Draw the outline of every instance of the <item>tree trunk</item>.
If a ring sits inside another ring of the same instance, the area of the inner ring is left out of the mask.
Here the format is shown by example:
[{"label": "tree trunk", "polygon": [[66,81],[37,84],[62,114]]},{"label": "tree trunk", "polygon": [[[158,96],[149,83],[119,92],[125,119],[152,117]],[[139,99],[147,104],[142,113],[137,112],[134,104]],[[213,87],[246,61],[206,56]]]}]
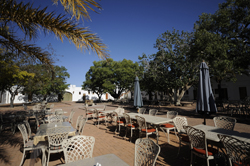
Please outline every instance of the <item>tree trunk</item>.
[{"label": "tree trunk", "polygon": [[183,96],[184,96],[185,90],[181,89],[181,93],[179,90],[178,92],[176,101],[176,105],[181,105],[181,102],[180,102]]},{"label": "tree trunk", "polygon": [[10,107],[13,108],[14,106],[15,93],[11,93],[10,102]]},{"label": "tree trunk", "polygon": [[29,93],[28,96],[28,102],[31,102],[32,100],[32,98],[33,94],[31,93]]},{"label": "tree trunk", "polygon": [[218,84],[218,89],[219,97],[219,101],[222,101],[222,92],[221,85],[221,81],[219,81]]}]

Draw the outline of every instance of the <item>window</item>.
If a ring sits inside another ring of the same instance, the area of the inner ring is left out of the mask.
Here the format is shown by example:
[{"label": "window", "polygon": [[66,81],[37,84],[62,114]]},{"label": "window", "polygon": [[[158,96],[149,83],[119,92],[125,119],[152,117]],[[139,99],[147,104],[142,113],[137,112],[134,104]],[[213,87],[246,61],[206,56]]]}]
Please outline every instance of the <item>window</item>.
[{"label": "window", "polygon": [[81,95],[81,92],[79,92],[79,95]]},{"label": "window", "polygon": [[88,90],[88,94],[90,94],[90,90]]},{"label": "window", "polygon": [[239,87],[239,90],[240,100],[244,100],[247,96],[247,91],[246,87]]}]

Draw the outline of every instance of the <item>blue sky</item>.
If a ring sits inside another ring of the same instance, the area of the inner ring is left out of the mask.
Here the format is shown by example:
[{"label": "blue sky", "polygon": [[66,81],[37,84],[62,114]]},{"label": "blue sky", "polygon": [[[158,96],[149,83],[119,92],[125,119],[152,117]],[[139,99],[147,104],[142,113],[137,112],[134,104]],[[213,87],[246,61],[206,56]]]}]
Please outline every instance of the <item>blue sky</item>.
[{"label": "blue sky", "polygon": [[[222,0],[102,0],[96,2],[99,2],[103,9],[99,14],[92,12],[90,14],[92,21],[88,21],[80,22],[81,26],[88,27],[93,32],[97,34],[108,47],[109,51],[110,57],[117,61],[125,59],[131,60],[135,62],[138,61],[138,56],[140,56],[144,53],[148,55],[156,53],[158,51],[153,47],[158,36],[168,30],[170,31],[174,28],[181,31],[182,30],[192,32],[193,26],[194,24],[202,13],[214,13],[218,8],[218,4],[226,1]],[[35,43],[39,46],[44,47],[50,43],[51,43],[57,54],[62,56],[56,57],[60,60],[54,64],[61,66],[65,66],[71,77],[67,81],[68,84],[72,84],[80,87],[85,79],[86,72],[93,66],[93,61],[98,61],[100,60],[97,55],[91,52],[82,52],[75,47],[71,42],[71,44],[65,39],[63,43],[53,35],[50,34],[45,36],[42,33]],[[54,10],[58,12],[63,12],[62,7],[58,6],[52,5],[52,0],[37,1],[33,0],[35,6],[40,3],[41,7],[49,6],[48,10]]]}]

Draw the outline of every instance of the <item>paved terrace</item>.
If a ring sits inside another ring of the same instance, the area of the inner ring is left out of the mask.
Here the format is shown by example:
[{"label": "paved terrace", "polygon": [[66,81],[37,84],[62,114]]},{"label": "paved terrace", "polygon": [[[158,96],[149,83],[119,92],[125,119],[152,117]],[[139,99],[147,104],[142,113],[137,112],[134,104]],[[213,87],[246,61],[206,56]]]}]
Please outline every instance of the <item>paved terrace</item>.
[{"label": "paved terrace", "polygon": [[[101,124],[99,129],[94,125],[92,120],[89,120],[84,128],[83,135],[95,136],[95,144],[94,148],[93,157],[106,154],[113,153],[119,157],[127,163],[132,166],[134,161],[134,155],[135,147],[134,143],[136,139],[135,136],[132,141],[133,142],[129,142],[128,139],[123,139],[124,132],[121,132],[121,136],[115,136],[114,133],[115,128],[112,124],[108,124],[108,127],[102,124]],[[177,158],[178,146],[178,141],[174,134],[174,132],[170,133],[170,144],[167,143],[167,139],[164,134],[161,130],[159,133],[159,144],[161,148],[161,151],[156,163],[157,166],[165,165],[182,166],[188,166],[190,161],[190,154],[188,145],[182,147],[180,155]],[[17,128],[17,132],[13,135],[7,130],[1,133],[0,140],[0,166],[15,166],[19,165],[22,157],[22,153],[20,150],[20,146],[23,142],[21,134]],[[157,116],[165,117],[168,110],[177,110],[180,116],[185,116],[188,120],[188,124],[192,126],[193,125],[201,124],[203,122],[203,118],[199,115],[195,113],[195,106],[181,107],[170,106],[158,107],[159,112]],[[78,116],[83,114],[83,110],[78,108],[83,108],[83,103],[67,102],[63,102],[61,103],[55,103],[55,108],[61,108],[68,113],[65,115],[69,115],[72,109],[77,110],[73,118],[74,122],[73,126],[75,127],[76,120]],[[242,117],[238,117],[236,127],[235,125],[235,130],[241,132],[245,132],[250,133],[250,127],[249,125],[250,121]],[[63,164],[63,159],[60,160],[61,154],[52,154],[50,158],[50,166]],[[39,166],[41,165],[41,159],[32,160],[28,155],[23,165],[28,166],[32,165]],[[0,106],[0,111],[18,111],[23,110],[23,106],[16,106],[13,110],[6,106]],[[130,105],[123,105],[126,112],[136,112],[136,110]],[[106,110],[113,110],[119,106],[117,105],[105,103],[107,106]],[[196,161],[196,165],[206,165],[206,161],[200,160],[197,156]],[[212,120],[213,116],[210,116],[207,120],[207,125],[214,125]],[[156,136],[148,136],[155,141],[156,141]],[[220,112],[219,111],[218,116],[226,113]],[[220,165],[225,165],[220,161],[217,163]],[[214,163],[210,161],[210,165],[214,165]],[[33,107],[29,106],[28,108],[30,109]]]}]

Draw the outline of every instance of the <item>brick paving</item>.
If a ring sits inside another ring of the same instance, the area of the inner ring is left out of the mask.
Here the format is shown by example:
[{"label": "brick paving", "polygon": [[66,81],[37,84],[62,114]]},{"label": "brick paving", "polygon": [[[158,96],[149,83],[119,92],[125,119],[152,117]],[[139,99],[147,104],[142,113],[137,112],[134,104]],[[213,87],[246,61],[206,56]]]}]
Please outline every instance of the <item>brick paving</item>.
[{"label": "brick paving", "polygon": [[[106,154],[112,153],[116,155],[128,164],[132,166],[134,161],[135,146],[134,143],[136,138],[135,136],[130,143],[127,137],[125,140],[123,137],[124,133],[123,130],[119,136],[114,134],[115,126],[108,123],[107,128],[104,124],[100,124],[99,128],[93,125],[93,121],[89,119],[83,131],[83,135],[87,135],[95,137],[95,144],[94,148],[93,157]],[[180,155],[177,158],[178,146],[179,148],[178,142],[179,143],[173,132],[170,133],[170,144],[167,143],[167,139],[164,134],[164,133],[160,131],[159,142],[160,148],[161,146],[161,151],[156,163],[157,166],[166,165],[172,165],[176,166],[181,165],[185,166],[189,165],[190,159],[190,154],[188,145],[182,147]],[[8,129],[0,134],[0,166],[15,166],[19,165],[22,157],[22,153],[20,150],[20,146],[23,140],[19,131],[17,131],[13,136]],[[187,117],[189,126],[200,124],[203,122],[203,118],[199,115],[195,114],[195,106],[184,107],[167,106],[158,108],[160,113],[157,116],[165,117],[168,110],[178,110],[179,116],[183,116]],[[66,102],[61,103],[55,103],[55,108],[62,108],[66,112],[65,115],[69,115],[72,109],[76,110],[73,119],[73,127],[75,127],[76,120],[78,116],[84,114],[82,109],[84,103]],[[241,132],[245,132],[250,133],[250,125],[249,127],[250,120],[243,117],[237,117],[237,123],[234,130]],[[58,165],[62,164],[64,160],[62,158],[62,154],[52,154],[50,158],[49,166]],[[27,156],[23,166],[32,166],[30,165],[41,166],[41,161],[39,158],[35,160],[29,159],[32,157]],[[11,111],[18,111],[23,110],[22,106],[17,106],[11,109],[8,107],[0,106],[0,112]],[[132,106],[127,105],[123,105],[126,112],[137,112]],[[106,103],[107,106],[106,110],[113,110],[118,107],[118,105],[110,104]],[[196,157],[196,165],[206,165],[206,163]],[[208,125],[214,125],[212,119],[214,115],[209,117],[206,121]],[[148,136],[155,141],[156,141],[156,136]],[[223,116],[224,112],[219,112],[218,114]],[[212,165],[215,163],[211,162],[209,163]],[[30,105],[28,108],[32,108]],[[223,161],[221,165],[224,165]]]}]

